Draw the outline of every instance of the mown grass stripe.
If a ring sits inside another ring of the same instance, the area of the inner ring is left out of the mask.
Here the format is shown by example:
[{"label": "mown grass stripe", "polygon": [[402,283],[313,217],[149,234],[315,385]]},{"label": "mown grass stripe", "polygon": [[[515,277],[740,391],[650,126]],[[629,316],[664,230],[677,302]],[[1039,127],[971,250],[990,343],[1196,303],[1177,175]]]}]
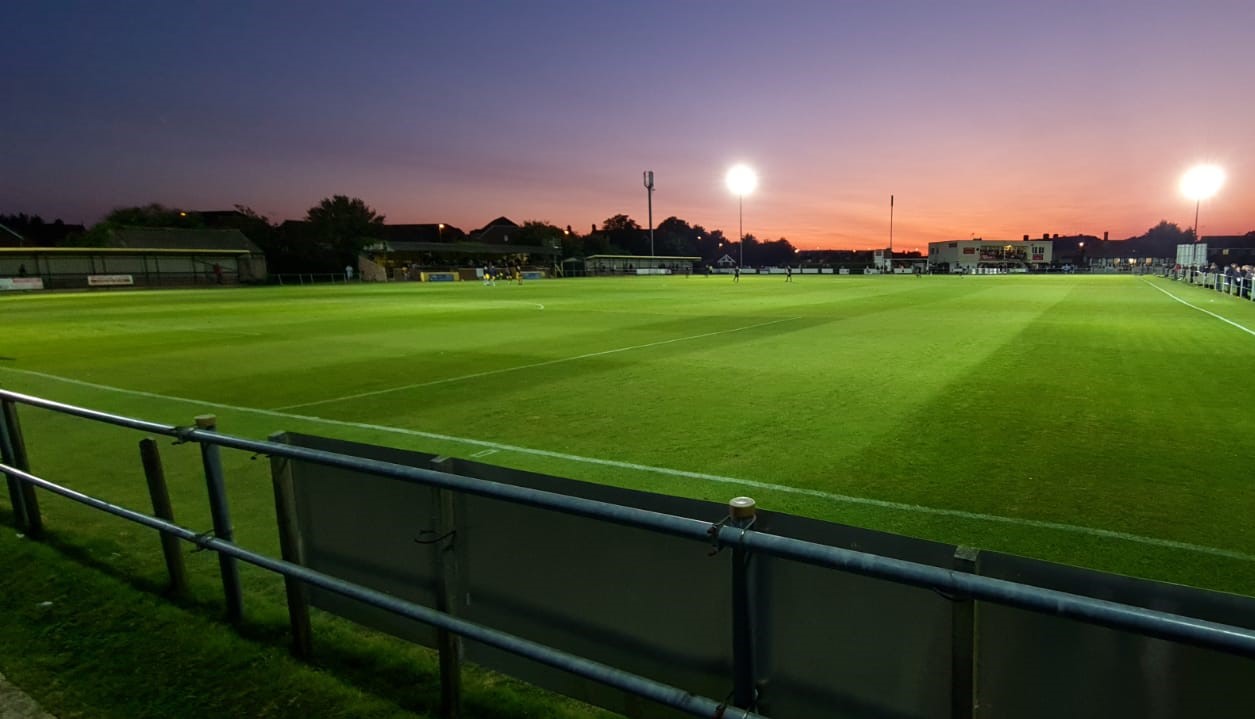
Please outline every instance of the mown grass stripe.
[{"label": "mown grass stripe", "polygon": [[0,367],[0,371],[21,374],[105,391],[196,405],[201,407],[289,419],[321,424],[412,436],[567,461],[752,488],[811,497],[833,502],[875,507],[889,510],[1035,528],[1116,540],[1254,563],[1255,555],[1227,549],[1109,530],[1044,520],[997,515],[854,496],[700,472],[647,465],[616,460],[590,457],[418,430],[289,413],[284,411],[245,407],[115,387],[28,370]]}]

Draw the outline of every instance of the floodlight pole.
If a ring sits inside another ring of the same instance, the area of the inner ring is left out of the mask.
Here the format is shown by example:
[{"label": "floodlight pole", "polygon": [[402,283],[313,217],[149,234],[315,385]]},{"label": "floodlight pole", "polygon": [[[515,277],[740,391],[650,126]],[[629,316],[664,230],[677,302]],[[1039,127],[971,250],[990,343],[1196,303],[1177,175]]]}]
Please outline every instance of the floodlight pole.
[{"label": "floodlight pole", "polygon": [[1201,203],[1201,198],[1196,198],[1196,211],[1193,230],[1194,238],[1195,243],[1199,242],[1198,229],[1199,211],[1199,207]]},{"label": "floodlight pole", "polygon": [[738,194],[738,224],[740,256],[739,265],[744,269],[744,244],[743,219],[743,194]]},{"label": "floodlight pole", "polygon": [[890,205],[891,211],[890,216],[889,239],[889,251],[888,264],[892,271],[893,244],[893,230],[894,208],[894,195],[891,194],[891,201]]},{"label": "floodlight pole", "polygon": [[647,191],[648,211],[648,220],[650,243],[650,254],[651,258],[655,256],[654,243],[654,231],[652,223],[652,193],[654,190],[654,175],[653,171],[644,171],[644,185]]}]

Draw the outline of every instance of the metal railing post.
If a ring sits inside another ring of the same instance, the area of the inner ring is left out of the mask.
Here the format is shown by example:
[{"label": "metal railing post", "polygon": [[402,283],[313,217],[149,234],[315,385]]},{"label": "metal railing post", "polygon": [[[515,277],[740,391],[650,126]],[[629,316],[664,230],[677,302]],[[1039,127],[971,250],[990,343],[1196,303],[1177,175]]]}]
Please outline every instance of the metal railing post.
[{"label": "metal railing post", "polygon": [[[141,458],[155,516],[172,523],[175,519],[157,443],[153,437],[147,437],[139,442]],[[169,577],[169,591],[176,596],[186,596],[188,592],[188,580],[179,541],[176,537],[159,531],[163,554]]]},{"label": "metal railing post", "polygon": [[[30,467],[18,416],[16,402],[7,399],[0,402],[0,451],[3,451],[5,463],[29,473]],[[8,478],[10,495],[19,529],[31,538],[40,538],[43,529],[41,512],[34,486],[13,478]]]},{"label": "metal railing post", "polygon": [[[290,459],[272,455],[270,461],[280,545],[281,556],[284,561],[304,566],[304,554],[300,535],[295,498],[294,479]],[[285,575],[284,579],[292,638],[291,653],[299,659],[308,660],[312,658],[312,630],[310,621],[308,589],[304,583],[293,577]],[[271,442],[286,443],[286,434],[276,433],[268,437]]]},{"label": "metal railing post", "polygon": [[[968,596],[954,596],[952,600],[951,698],[951,719],[973,719],[976,701],[977,631],[975,602]],[[953,559],[953,568],[957,571],[976,575],[979,550],[974,547],[956,547]]]},{"label": "metal railing post", "polygon": [[[214,536],[224,541],[233,542],[233,531],[218,445],[199,442],[208,492]],[[237,563],[233,557],[222,553],[218,555],[228,620],[234,625],[239,625],[243,617],[242,597]],[[216,432],[216,415],[201,415],[194,418],[197,429]]]},{"label": "metal railing post", "polygon": [[[459,602],[463,596],[461,592],[459,550],[462,544],[458,537],[459,524],[457,520],[458,495],[451,490],[432,487],[432,523],[434,535],[431,540],[433,571],[436,591],[435,602],[437,610],[451,616],[458,616]],[[440,716],[444,719],[457,719],[462,716],[461,677],[461,664],[463,656],[463,644],[460,636],[445,629],[437,628],[437,644],[441,685],[441,703]],[[448,458],[436,458],[432,463],[441,471],[453,471]]]},{"label": "metal railing post", "polygon": [[[732,639],[734,685],[733,690],[733,705],[739,708],[753,710],[757,701],[752,623],[751,588],[749,578],[749,564],[752,554],[742,546],[734,545],[732,557],[732,602],[733,616]],[[737,497],[730,500],[728,526],[746,530],[754,523],[756,512],[756,502],[750,497]]]},{"label": "metal railing post", "polygon": [[[26,519],[25,504],[22,491],[22,482],[15,477],[6,476],[6,482],[10,501],[14,516],[15,527],[21,532],[25,532],[27,523]],[[8,400],[3,400],[3,411],[0,411],[0,461],[9,466],[16,466],[8,425]]]}]

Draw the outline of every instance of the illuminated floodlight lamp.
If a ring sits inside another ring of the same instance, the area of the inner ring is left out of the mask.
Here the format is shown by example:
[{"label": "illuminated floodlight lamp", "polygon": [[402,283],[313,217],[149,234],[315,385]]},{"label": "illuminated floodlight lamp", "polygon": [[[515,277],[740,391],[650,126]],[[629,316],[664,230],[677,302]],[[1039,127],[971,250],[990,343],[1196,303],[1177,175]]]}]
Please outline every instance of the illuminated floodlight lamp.
[{"label": "illuminated floodlight lamp", "polygon": [[1210,198],[1216,194],[1223,185],[1226,178],[1224,170],[1217,165],[1206,164],[1193,167],[1184,174],[1180,181],[1180,191],[1189,199],[1197,201]]},{"label": "illuminated floodlight lamp", "polygon": [[1215,195],[1223,185],[1226,178],[1224,170],[1215,164],[1204,164],[1193,167],[1182,176],[1179,187],[1182,192],[1188,199],[1194,199],[1196,203],[1196,211],[1193,231],[1194,241],[1199,242],[1198,227],[1199,207],[1203,199],[1208,199]]},{"label": "illuminated floodlight lamp", "polygon": [[750,194],[756,189],[758,182],[757,176],[753,169],[743,164],[738,164],[729,169],[725,177],[725,181],[729,191],[740,197]]},{"label": "illuminated floodlight lamp", "polygon": [[738,264],[744,266],[743,197],[751,193],[757,188],[758,178],[753,169],[744,164],[737,164],[728,170],[725,176],[725,182],[730,192],[738,196],[738,240],[740,248],[740,258]]}]

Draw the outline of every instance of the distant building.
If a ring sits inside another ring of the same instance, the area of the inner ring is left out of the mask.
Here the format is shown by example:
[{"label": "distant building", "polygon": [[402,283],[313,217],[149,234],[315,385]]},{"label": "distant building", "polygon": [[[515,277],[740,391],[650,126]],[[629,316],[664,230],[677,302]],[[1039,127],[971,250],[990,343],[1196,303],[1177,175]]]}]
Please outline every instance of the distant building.
[{"label": "distant building", "polygon": [[379,239],[363,249],[372,261],[383,268],[388,277],[399,279],[417,279],[416,268],[436,268],[451,270],[481,267],[488,264],[500,266],[515,265],[551,268],[557,265],[561,247],[523,244],[520,226],[505,217],[498,217],[482,228],[467,233],[456,227],[442,223],[426,224],[384,225],[378,233]]},{"label": "distant building", "polygon": [[109,232],[106,247],[0,248],[0,275],[24,276],[39,279],[43,289],[191,286],[202,285],[217,286],[266,281],[268,276],[266,260],[260,249],[238,230],[126,227]]},{"label": "distant building", "polygon": [[507,244],[511,242],[511,234],[515,234],[515,243],[518,239],[517,234],[521,227],[506,217],[498,217],[482,228],[469,233],[471,241],[488,244]]},{"label": "distant building", "polygon": [[1251,232],[1244,235],[1203,235],[1200,243],[1207,246],[1208,260],[1222,266],[1233,264],[1249,264],[1255,262],[1255,232]]},{"label": "distant building", "polygon": [[988,241],[981,239],[929,243],[928,262],[934,271],[953,272],[961,269],[966,271],[989,270],[1015,272],[1046,268],[1053,262],[1053,241],[1044,239],[1023,241]]}]

